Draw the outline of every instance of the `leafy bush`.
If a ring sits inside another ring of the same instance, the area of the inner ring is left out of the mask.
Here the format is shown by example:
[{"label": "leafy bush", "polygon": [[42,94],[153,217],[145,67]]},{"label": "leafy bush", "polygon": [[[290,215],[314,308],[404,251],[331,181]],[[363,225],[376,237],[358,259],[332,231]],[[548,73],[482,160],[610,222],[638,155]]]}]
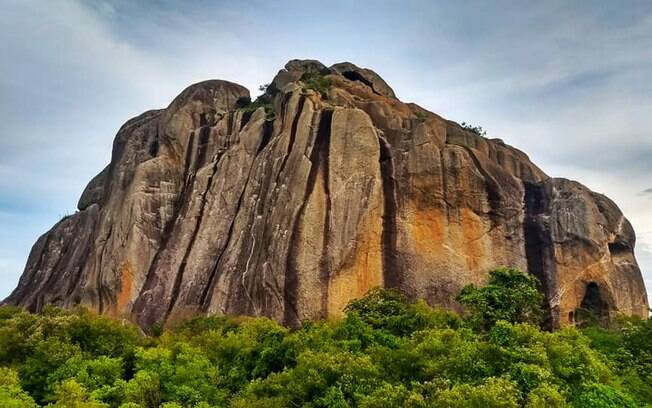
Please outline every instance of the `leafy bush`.
[{"label": "leafy bush", "polygon": [[251,98],[248,96],[241,96],[243,97],[239,97],[236,101],[236,108],[239,109],[243,109],[250,105],[252,102]]},{"label": "leafy bush", "polygon": [[304,73],[300,79],[300,80],[304,85],[304,89],[309,89],[313,90],[317,92],[324,98],[328,98],[328,93],[332,85],[332,81],[328,78],[321,74],[317,73]]},{"label": "leafy bush", "polygon": [[427,119],[427,114],[421,111],[417,111],[413,113],[415,114],[415,116],[417,119],[422,121],[426,119]]},{"label": "leafy bush", "polygon": [[245,104],[246,100],[240,100],[240,104],[237,104],[239,110],[250,113],[254,112],[260,108],[263,108],[265,112],[265,117],[266,121],[272,121],[276,118],[275,112],[273,108],[272,101],[269,95],[264,94],[260,96],[252,103],[249,97],[249,103]]},{"label": "leafy bush", "polygon": [[542,317],[543,296],[538,288],[539,284],[537,278],[514,269],[502,268],[490,272],[490,277],[487,285],[481,288],[477,288],[473,285],[469,285],[463,288],[457,299],[464,306],[468,309],[470,321],[477,327],[484,329],[491,328],[499,319],[515,323],[525,323],[538,324]]},{"label": "leafy bush", "polygon": [[634,407],[652,403],[651,324],[647,321],[628,320],[612,328],[566,328],[553,333],[542,331],[535,325],[540,308],[535,279],[512,269],[494,272],[484,288],[467,287],[460,296],[469,311],[466,319],[409,299],[395,290],[375,289],[347,306],[343,319],[306,323],[292,331],[266,318],[204,316],[189,320],[172,330],[166,329],[156,337],[142,336],[136,328],[81,310],[65,311],[48,307],[42,314],[31,314],[15,308],[0,307],[0,407],[35,407],[39,404],[55,407],[312,407],[529,407]]},{"label": "leafy bush", "polygon": [[347,320],[358,318],[375,330],[382,330],[394,335],[405,336],[429,327],[458,327],[460,323],[459,318],[451,312],[429,308],[422,300],[414,302],[409,301],[406,296],[393,289],[386,289],[376,288],[371,290],[362,298],[351,301],[345,309],[347,313]]},{"label": "leafy bush", "polygon": [[612,387],[601,384],[588,384],[577,397],[575,397],[572,403],[572,407],[583,408],[634,408],[638,406],[633,399],[629,396]]},{"label": "leafy bush", "polygon": [[475,134],[482,137],[486,137],[487,133],[481,126],[474,126],[465,122],[461,123],[462,128]]},{"label": "leafy bush", "polygon": [[236,109],[250,114],[261,108],[263,108],[265,112],[265,117],[266,121],[273,121],[276,116],[273,106],[273,96],[277,94],[279,91],[273,83],[271,84],[267,84],[259,86],[259,90],[264,92],[263,94],[257,97],[255,101],[252,102],[251,98],[247,96],[240,97],[236,101]]},{"label": "leafy bush", "polygon": [[37,406],[33,399],[22,389],[17,373],[13,370],[5,367],[0,367],[0,406],[4,407],[27,408],[31,408]]},{"label": "leafy bush", "polygon": [[276,86],[274,83],[267,83],[269,84],[260,85],[258,89],[265,94],[273,97],[274,96],[280,92],[280,91]]}]

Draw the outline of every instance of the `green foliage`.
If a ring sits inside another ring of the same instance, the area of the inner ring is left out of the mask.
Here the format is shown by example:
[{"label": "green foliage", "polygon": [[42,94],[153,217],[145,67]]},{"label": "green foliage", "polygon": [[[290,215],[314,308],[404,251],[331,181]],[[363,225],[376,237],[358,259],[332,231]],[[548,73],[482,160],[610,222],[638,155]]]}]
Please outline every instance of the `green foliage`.
[{"label": "green foliage", "polygon": [[652,320],[630,319],[621,319],[620,324],[610,329],[597,326],[586,327],[582,331],[590,340],[591,347],[596,349],[606,356],[611,364],[619,373],[619,378],[623,386],[633,394],[638,396],[639,401],[652,402],[652,340]]},{"label": "green foliage", "polygon": [[542,318],[543,294],[538,290],[539,282],[533,275],[524,274],[515,269],[501,268],[490,272],[490,278],[486,286],[477,289],[474,285],[469,285],[463,288],[458,297],[458,301],[468,310],[471,323],[480,328],[487,329],[491,327],[500,319],[514,323],[525,323],[538,324]]},{"label": "green foliage", "polygon": [[450,312],[435,310],[428,307],[423,301],[411,302],[402,294],[396,290],[375,288],[369,291],[365,297],[354,300],[346,307],[347,317],[347,324],[352,319],[359,319],[373,329],[382,331],[399,336],[406,336],[416,331],[430,327],[457,327],[461,324],[459,318]]},{"label": "green foliage", "polygon": [[489,377],[485,382],[475,386],[470,384],[462,384],[456,385],[439,393],[434,400],[434,406],[438,406],[454,408],[474,407],[501,408],[515,408],[519,407],[519,395],[515,384],[507,379],[503,378],[493,378]]},{"label": "green foliage", "polygon": [[413,113],[415,114],[415,116],[417,119],[422,121],[428,118],[425,112],[421,111],[417,111]]},{"label": "green foliage", "polygon": [[310,73],[306,72],[301,76],[300,80],[304,85],[304,89],[310,89],[315,91],[319,93],[322,98],[328,98],[328,93],[332,85],[332,80],[323,75],[318,73]]},{"label": "green foliage", "polygon": [[[105,376],[121,377],[123,370],[129,370],[136,344],[141,341],[137,328],[103,317],[95,316],[83,310],[68,312],[48,307],[39,315],[30,314],[17,309],[0,308],[0,366],[15,367],[19,374],[22,386],[37,402],[43,404],[52,400],[56,387],[62,380],[73,377],[89,386],[93,386]],[[107,373],[108,365],[114,370],[113,374]]]},{"label": "green foliage", "polygon": [[53,408],[101,408],[108,407],[108,405],[97,401],[88,395],[85,388],[73,379],[68,379],[57,385],[54,396],[54,402],[46,406]]},{"label": "green foliage", "polygon": [[39,314],[30,314],[14,308],[0,307],[0,406],[5,407],[149,407],[309,407],[397,407],[418,408],[441,407],[632,407],[652,404],[651,323],[629,319],[609,329],[595,327],[563,329],[553,333],[541,331],[536,325],[540,299],[533,278],[513,270],[495,270],[485,288],[466,288],[460,296],[469,313],[465,320],[454,313],[431,308],[422,301],[411,301],[395,290],[375,289],[347,306],[343,319],[306,323],[292,331],[266,318],[240,318],[204,316],[189,320],[174,329],[161,330],[157,337],[144,337],[132,326],[79,310],[69,312],[50,308]]},{"label": "green foliage", "polygon": [[243,97],[239,97],[236,101],[236,107],[237,109],[241,109],[245,108],[251,104],[252,102],[251,98],[248,96],[241,96]]},{"label": "green foliage", "polygon": [[638,406],[633,399],[629,396],[612,387],[606,385],[593,383],[585,386],[583,390],[575,397],[572,403],[572,407],[583,408],[634,408]]},{"label": "green foliage", "polygon": [[217,404],[223,400],[223,393],[218,386],[218,379],[217,368],[211,364],[203,351],[184,342],[176,342],[169,347],[159,346],[148,348],[140,348],[136,353],[135,374],[127,383],[115,381],[113,390],[103,390],[115,395],[123,395],[124,400],[136,403],[140,406],[158,407],[161,402],[169,401],[178,402],[185,406],[194,406],[202,402]]},{"label": "green foliage", "polygon": [[462,128],[475,134],[482,137],[486,137],[487,133],[481,126],[474,126],[465,122],[461,123]]},{"label": "green foliage", "polygon": [[529,392],[526,401],[525,408],[563,408],[567,406],[566,400],[555,385],[549,384],[544,384]]},{"label": "green foliage", "polygon": [[4,367],[0,367],[0,406],[10,408],[31,408],[37,406],[33,399],[22,389],[19,380],[18,375],[14,370]]},{"label": "green foliage", "polygon": [[246,113],[251,114],[260,108],[263,108],[265,113],[265,120],[270,122],[275,120],[276,116],[273,105],[273,98],[279,91],[273,83],[271,84],[260,85],[259,90],[263,92],[263,94],[257,97],[255,101],[252,102],[251,98],[247,96],[240,97],[236,101],[236,109]]},{"label": "green foliage", "polygon": [[273,107],[271,97],[266,94],[259,96],[253,103],[249,97],[248,102],[242,98],[238,99],[239,103],[237,106],[240,111],[252,113],[259,109],[259,108],[263,108],[265,112],[265,117],[266,121],[273,121],[276,116]]},{"label": "green foliage", "polygon": [[94,359],[85,358],[80,354],[70,358],[47,377],[48,383],[51,389],[55,388],[57,384],[67,379],[73,379],[82,386],[91,391],[97,390],[112,385],[124,376],[124,366],[122,358],[113,358],[106,356],[100,356]]},{"label": "green foliage", "polygon": [[265,94],[266,94],[273,97],[274,96],[280,92],[279,90],[274,83],[267,83],[269,84],[260,85],[258,89]]},{"label": "green foliage", "polygon": [[154,337],[159,337],[163,333],[163,329],[160,323],[153,323],[149,328],[149,334],[153,336]]}]

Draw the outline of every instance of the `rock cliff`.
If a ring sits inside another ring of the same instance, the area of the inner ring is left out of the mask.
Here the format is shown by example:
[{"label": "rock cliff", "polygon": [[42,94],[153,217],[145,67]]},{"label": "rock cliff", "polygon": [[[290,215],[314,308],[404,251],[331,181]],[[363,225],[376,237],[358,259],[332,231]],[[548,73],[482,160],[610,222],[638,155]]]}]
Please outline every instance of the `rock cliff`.
[{"label": "rock cliff", "polygon": [[457,309],[454,297],[468,283],[483,284],[492,268],[510,266],[528,271],[542,280],[552,328],[574,323],[577,307],[590,308],[606,319],[618,313],[647,316],[648,307],[644,284],[633,253],[635,238],[631,225],[612,201],[573,181],[548,177],[521,152],[497,139],[488,139],[413,104],[400,102],[388,84],[374,72],[345,62],[328,68],[314,60],[292,60],[279,72],[257,103],[248,103],[249,91],[238,84],[213,79],[187,87],[166,109],[149,111],[125,123],[116,135],[110,164],[91,181],[79,200],[79,212],[60,221],[35,243],[17,288],[4,302],[39,311],[46,303],[69,307],[80,304],[104,314],[131,319],[143,327],[173,322],[198,313],[265,315],[292,326],[303,320],[338,315],[347,302],[376,286],[394,287],[430,303]]}]

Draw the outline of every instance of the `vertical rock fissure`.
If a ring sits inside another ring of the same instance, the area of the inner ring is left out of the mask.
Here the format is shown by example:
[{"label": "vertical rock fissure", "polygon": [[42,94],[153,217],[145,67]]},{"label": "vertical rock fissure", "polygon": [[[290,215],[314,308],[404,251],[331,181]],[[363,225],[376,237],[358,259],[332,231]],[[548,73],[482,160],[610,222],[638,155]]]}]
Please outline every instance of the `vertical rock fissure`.
[{"label": "vertical rock fissure", "polygon": [[[250,231],[252,244],[245,268],[245,273],[242,280],[242,285],[248,298],[254,307],[252,296],[249,295],[245,280],[249,269],[249,265],[261,265],[260,259],[271,255],[266,253],[268,247],[264,245],[259,245],[255,249],[256,237],[254,228],[259,217],[264,217],[266,210],[269,217],[273,217],[273,211],[277,207],[280,190],[278,184],[282,177],[283,170],[294,148],[294,144],[296,141],[296,134],[298,131],[298,120],[303,111],[305,99],[300,101],[298,110],[293,121],[288,148],[282,164],[276,176],[273,191],[269,194],[270,184],[266,183],[261,184],[259,192],[259,198],[254,209],[254,220]],[[265,124],[270,123],[269,127],[263,126],[263,137],[259,149],[259,153],[269,141],[273,127],[273,123],[265,121]],[[268,236],[268,230],[271,223],[265,222],[262,227],[262,232],[259,236],[262,242],[269,242],[276,238]],[[260,197],[270,197],[263,202],[260,212],[257,211],[259,202],[261,202]],[[267,287],[268,282],[263,278],[262,286]],[[312,124],[316,115],[313,114]],[[262,265],[266,264],[264,259]]]},{"label": "vertical rock fissure", "polygon": [[[327,160],[327,150],[330,144],[330,132],[332,117],[332,111],[321,111],[318,130],[310,154],[311,165],[302,202],[295,220],[290,237],[286,265],[284,291],[284,324],[291,326],[296,326],[298,318],[297,298],[298,280],[298,268],[296,264],[297,253],[299,246],[297,239],[301,233],[301,225],[307,204],[316,186],[317,177],[320,169],[321,157],[325,155]],[[329,271],[325,275],[323,267],[328,266],[323,263],[324,253],[328,254],[325,241],[319,265],[319,275],[322,291],[322,298],[321,302],[323,314],[323,305],[328,302],[324,295],[324,275],[329,276]],[[330,214],[330,198],[327,198],[326,223],[323,228],[328,229]],[[331,235],[328,231],[324,231],[324,239]],[[327,176],[323,175],[327,184]]]},{"label": "vertical rock fissure", "polygon": [[316,158],[318,167],[323,166],[321,173],[326,204],[324,215],[323,242],[320,264],[320,279],[322,295],[321,298],[321,310],[322,318],[326,318],[328,313],[328,308],[330,280],[332,265],[330,254],[331,228],[331,210],[332,204],[330,190],[329,157],[331,129],[333,111],[329,110],[323,110],[320,121],[316,139],[316,145],[312,152],[317,152]]},{"label": "vertical rock fissure", "polygon": [[149,147],[149,153],[152,158],[153,158],[157,157],[160,149],[160,144],[159,140],[160,138],[158,126],[157,125],[157,129],[155,135]]},{"label": "vertical rock fissure", "polygon": [[193,168],[193,174],[202,167],[206,158],[208,148],[207,147],[210,135],[210,129],[208,126],[204,126],[199,129],[198,135],[197,152],[195,162]]},{"label": "vertical rock fissure", "polygon": [[229,135],[233,135],[231,134],[235,133],[234,126],[234,113],[233,115],[230,111],[229,113],[227,113],[228,118],[227,121],[227,134]]},{"label": "vertical rock fissure", "polygon": [[[276,175],[274,186],[275,187],[269,200],[269,208],[273,208],[275,207],[279,192],[278,183],[291,153],[293,149],[293,146],[296,140],[296,133],[298,130],[298,122],[304,106],[305,98],[301,96],[298,109],[291,128],[290,138],[288,147],[278,173]],[[270,126],[268,130],[264,125],[263,130],[263,139],[258,150],[260,152],[264,148],[263,143],[266,144],[270,140],[265,140],[270,137],[265,134],[273,130],[273,126]],[[269,186],[264,184],[261,188],[260,197],[267,196]],[[266,239],[268,223],[265,223],[263,229],[262,237]],[[261,250],[259,251],[258,256],[259,258]],[[283,108],[284,111],[287,108]],[[264,190],[263,187],[267,187]],[[263,215],[263,213],[258,215]]]},{"label": "vertical rock fissure", "polygon": [[267,146],[273,135],[274,121],[265,120],[263,124],[263,133],[261,141],[258,146],[257,153],[259,153]]},{"label": "vertical rock fissure", "polygon": [[382,234],[381,238],[382,246],[382,262],[384,287],[399,288],[401,284],[401,278],[402,272],[399,267],[397,256],[397,213],[398,209],[396,193],[396,182],[394,165],[390,144],[383,138],[379,136],[379,160],[383,193],[383,201]]},{"label": "vertical rock fissure", "polygon": [[113,231],[114,224],[112,222],[109,226],[109,230],[103,246],[99,256],[99,263],[97,267],[96,286],[98,294],[98,312],[101,314],[103,311],[103,302],[101,289],[102,285],[102,277],[103,261],[105,252]]},{"label": "vertical rock fissure", "polygon": [[440,167],[442,190],[442,200],[446,215],[446,219],[450,219],[450,211],[451,205],[449,204],[447,195],[448,185],[447,177],[444,173],[445,165],[445,148],[441,148],[439,152],[440,158]]},{"label": "vertical rock fissure", "polygon": [[[186,152],[184,163],[184,171],[182,179],[182,188],[180,194],[177,198],[177,201],[175,207],[175,214],[178,215],[178,210],[182,203],[184,198],[185,192],[189,183],[188,180],[190,177],[191,167],[193,156],[195,149],[195,132],[193,131],[190,135],[187,147]],[[172,228],[176,222],[176,217],[171,225]]]},{"label": "vertical rock fissure", "polygon": [[222,258],[230,244],[233,236],[233,232],[236,220],[242,206],[246,190],[254,167],[253,162],[249,167],[248,173],[237,201],[236,208],[230,223],[229,229],[227,233],[225,242],[219,254],[216,259],[214,266],[211,270],[208,282],[202,294],[200,303],[202,311],[207,311],[212,300],[212,294],[218,278],[218,271]]},{"label": "vertical rock fissure", "polygon": [[467,146],[463,146],[469,155],[478,170],[479,170],[485,181],[488,202],[491,210],[489,214],[492,224],[492,229],[500,222],[497,218],[502,215],[502,199],[500,194],[501,188],[493,177],[483,166],[473,150]]},{"label": "vertical rock fissure", "polygon": [[[222,258],[231,242],[236,218],[240,211],[244,197],[249,178],[248,176],[238,200],[235,211],[228,230],[224,246],[217,257],[214,265],[211,271],[208,282],[202,294],[201,301],[201,307],[203,311],[207,311],[212,299],[212,293],[216,284],[218,276],[217,272]],[[251,175],[251,167],[248,174]]]},{"label": "vertical rock fissure", "polygon": [[95,241],[96,228],[96,224],[94,221],[93,225],[91,238],[85,241],[84,255],[80,258],[83,263],[77,266],[77,271],[73,274],[74,278],[69,282],[68,287],[66,291],[66,296],[70,297],[76,289],[78,289],[81,281],[83,269],[85,264],[89,258],[91,251],[91,243]]},{"label": "vertical rock fissure", "polygon": [[545,315],[544,326],[551,329],[554,324],[552,320],[551,300],[551,296],[553,288],[557,287],[554,274],[554,263],[552,251],[552,239],[549,231],[541,218],[547,207],[547,203],[545,191],[542,185],[528,182],[524,182],[524,201],[525,215],[523,223],[523,229],[525,245],[525,252],[528,272],[538,278],[541,283],[546,302],[546,311]]},{"label": "vertical rock fissure", "polygon": [[195,147],[194,143],[195,137],[195,132],[191,132],[189,138],[186,150],[184,165],[184,170],[181,181],[182,185],[179,194],[176,198],[172,216],[163,229],[161,239],[161,244],[158,250],[155,254],[149,267],[142,286],[132,308],[136,312],[139,306],[146,307],[146,305],[140,303],[145,301],[142,296],[148,288],[148,284],[151,280],[152,276],[155,272],[160,258],[167,248],[169,241],[181,215],[184,204],[188,202],[185,199],[187,189],[190,184],[191,173],[190,169]]},{"label": "vertical rock fissure", "polygon": [[[263,208],[274,208],[278,197],[279,189],[279,183],[282,178],[286,166],[289,159],[292,154],[296,140],[296,136],[300,119],[302,114],[306,99],[305,96],[301,96],[298,102],[296,111],[291,125],[288,143],[285,154],[278,171],[276,174],[274,183],[272,185],[274,188],[271,195],[263,207]],[[250,231],[252,247],[250,251],[242,281],[242,285],[249,300],[252,300],[247,291],[245,280],[248,272],[248,267],[254,254],[255,235],[253,235],[257,215],[263,216],[263,213],[257,214],[258,203],[261,197],[267,197],[267,191],[271,185],[263,183],[259,193],[259,197],[254,210],[254,216],[253,225]],[[261,237],[265,238],[268,223],[264,223]],[[256,252],[256,264],[262,252],[263,247],[259,247],[258,252]],[[286,107],[281,109],[285,111]],[[254,307],[256,306],[251,302]]]},{"label": "vertical rock fissure", "polygon": [[281,105],[281,130],[284,130],[287,108],[288,103],[292,95],[292,92],[289,92],[285,94],[284,93]]},{"label": "vertical rock fissure", "polygon": [[254,112],[255,111],[249,110],[247,111],[243,111],[241,116],[240,125],[240,130],[242,130],[246,125],[249,121]]},{"label": "vertical rock fissure", "polygon": [[276,182],[275,184],[278,184],[278,181],[284,170],[287,163],[288,159],[292,152],[295,142],[298,125],[303,109],[306,100],[305,96],[301,96],[298,103],[297,111],[292,123],[288,145],[286,153],[281,164],[279,172],[277,173]]},{"label": "vertical rock fissure", "polygon": [[196,240],[204,214],[206,205],[206,197],[212,186],[213,179],[217,172],[221,156],[215,159],[215,161],[211,170],[211,173],[207,180],[206,186],[200,197],[200,207],[198,216],[196,218],[195,223],[191,237],[179,267],[171,294],[171,298],[164,320],[167,320],[175,305],[177,300],[187,263],[188,258]]}]

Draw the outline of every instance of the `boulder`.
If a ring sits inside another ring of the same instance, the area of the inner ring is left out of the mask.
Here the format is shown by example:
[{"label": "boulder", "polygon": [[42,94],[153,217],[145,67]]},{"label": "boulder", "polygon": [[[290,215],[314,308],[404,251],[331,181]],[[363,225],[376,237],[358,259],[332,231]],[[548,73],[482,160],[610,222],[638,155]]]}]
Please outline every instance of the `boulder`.
[{"label": "boulder", "polygon": [[[536,275],[541,281],[548,308],[548,325],[553,328],[577,323],[576,309],[588,308],[607,320],[619,313],[646,317],[648,310],[645,288],[634,254],[634,230],[613,201],[573,181],[550,178],[522,152],[497,139],[487,139],[414,104],[402,103],[377,73],[345,62],[328,68],[314,60],[292,60],[276,76],[266,98],[271,105],[255,109],[236,107],[236,101],[250,93],[238,84],[213,79],[187,87],[166,109],[149,111],[125,123],[116,135],[110,164],[90,182],[79,201],[79,212],[59,222],[35,243],[17,288],[4,302],[37,311],[48,303],[70,308],[79,304],[103,314],[132,320],[146,329],[157,323],[171,325],[184,318],[203,313],[267,316],[294,327],[304,320],[340,316],[346,304],[376,286],[392,287],[431,304],[459,310],[455,297],[463,285],[484,283],[492,269],[508,265]],[[317,93],[300,79],[307,73],[326,77],[331,88]]]}]

